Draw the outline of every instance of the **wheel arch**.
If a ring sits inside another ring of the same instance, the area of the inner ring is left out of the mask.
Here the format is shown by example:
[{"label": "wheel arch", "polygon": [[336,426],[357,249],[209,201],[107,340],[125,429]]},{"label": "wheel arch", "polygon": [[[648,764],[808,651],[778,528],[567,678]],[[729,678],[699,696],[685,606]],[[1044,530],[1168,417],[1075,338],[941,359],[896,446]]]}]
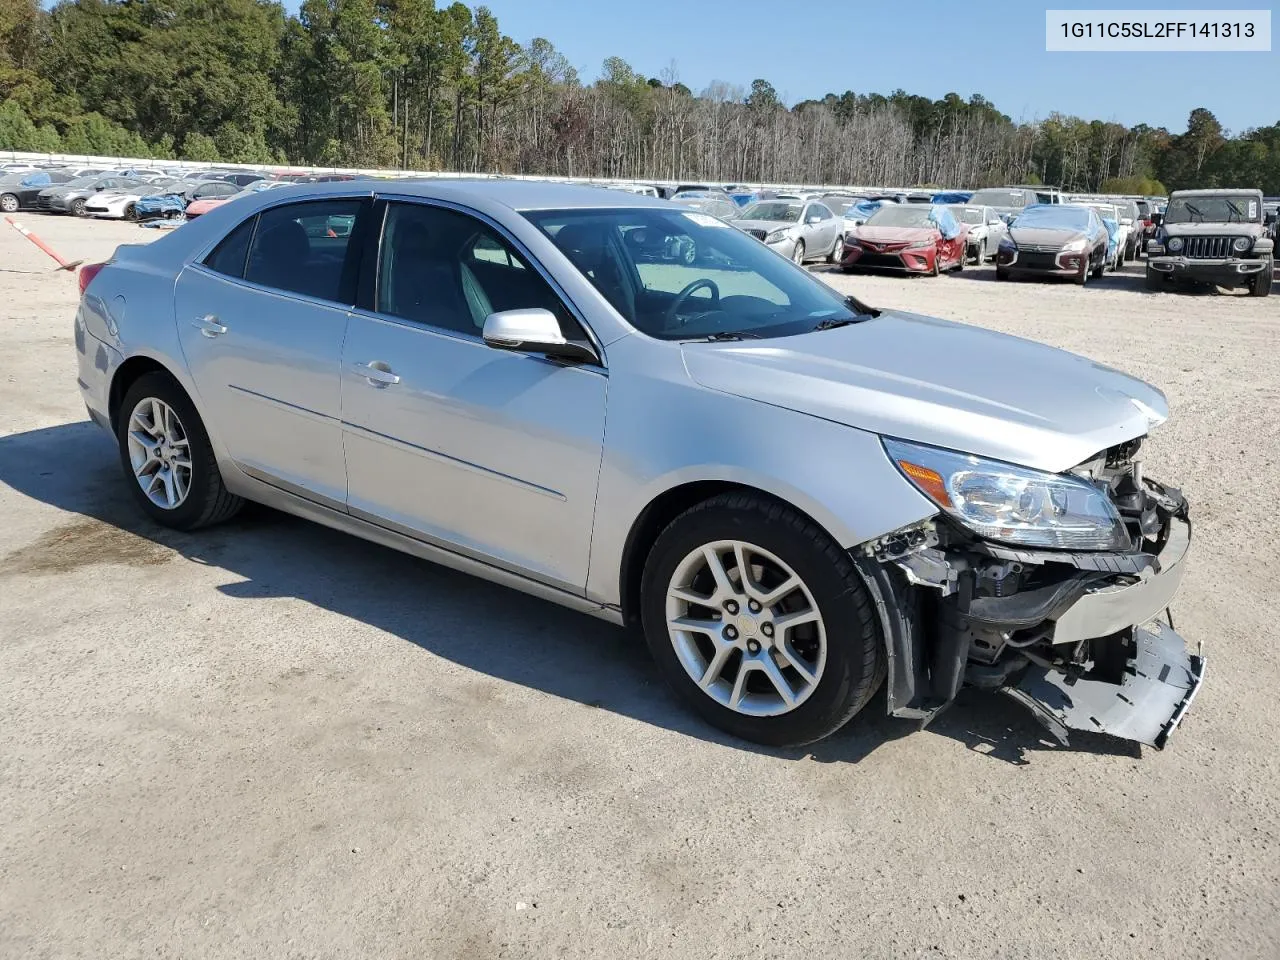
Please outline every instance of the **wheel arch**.
[{"label": "wheel arch", "polygon": [[159,372],[167,375],[185,392],[194,405],[194,399],[178,377],[163,363],[149,355],[136,355],[128,358],[117,368],[112,379],[108,395],[108,417],[113,432],[117,429],[120,405],[131,386],[144,375],[154,372]]},{"label": "wheel arch", "polygon": [[831,534],[829,527],[792,502],[769,491],[750,484],[725,480],[696,480],[679,484],[664,491],[650,501],[634,520],[625,540],[619,574],[619,595],[624,623],[633,624],[639,623],[641,581],[646,560],[659,536],[677,517],[697,505],[725,493],[747,493],[775,502],[796,512]]}]

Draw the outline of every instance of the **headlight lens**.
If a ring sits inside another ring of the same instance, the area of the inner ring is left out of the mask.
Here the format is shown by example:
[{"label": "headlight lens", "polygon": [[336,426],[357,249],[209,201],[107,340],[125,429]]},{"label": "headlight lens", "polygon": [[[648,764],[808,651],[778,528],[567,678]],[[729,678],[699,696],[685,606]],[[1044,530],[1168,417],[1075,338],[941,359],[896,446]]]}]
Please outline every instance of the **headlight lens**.
[{"label": "headlight lens", "polygon": [[1243,252],[1249,249],[1251,245],[1251,240],[1247,237],[1238,237],[1233,244],[1234,249],[1238,252]]},{"label": "headlight lens", "polygon": [[1184,247],[1184,240],[1180,237],[1173,237],[1168,239],[1166,246],[1170,252],[1178,252]]},{"label": "headlight lens", "polygon": [[766,243],[774,243],[782,241],[788,237],[788,233],[786,228],[775,230],[766,235],[765,240]]},{"label": "headlight lens", "polygon": [[1027,547],[1080,550],[1124,550],[1130,546],[1130,539],[1113,504],[1099,488],[1073,475],[1048,473],[952,451],[886,438],[882,442],[891,459],[917,489],[972,532],[984,538]]},{"label": "headlight lens", "polygon": [[906,249],[916,250],[917,249],[927,249],[934,248],[936,245],[934,241],[917,241],[909,244]]},{"label": "headlight lens", "polygon": [[1086,243],[1083,237],[1063,245],[1062,252],[1067,253],[1082,252],[1085,248]]}]

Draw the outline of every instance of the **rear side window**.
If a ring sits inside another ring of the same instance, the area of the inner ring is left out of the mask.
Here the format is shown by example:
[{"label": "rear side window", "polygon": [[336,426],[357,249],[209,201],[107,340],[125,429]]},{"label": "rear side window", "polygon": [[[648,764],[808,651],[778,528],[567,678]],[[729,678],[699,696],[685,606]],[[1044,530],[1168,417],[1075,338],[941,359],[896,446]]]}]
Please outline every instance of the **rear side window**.
[{"label": "rear side window", "polygon": [[364,205],[360,199],[337,199],[289,204],[261,212],[249,252],[245,274],[246,281],[289,292],[352,305],[355,301],[357,251],[350,249],[355,223]]},{"label": "rear side window", "polygon": [[251,217],[226,236],[204,260],[205,266],[221,274],[238,279],[243,278],[250,241],[252,237],[256,217]]}]

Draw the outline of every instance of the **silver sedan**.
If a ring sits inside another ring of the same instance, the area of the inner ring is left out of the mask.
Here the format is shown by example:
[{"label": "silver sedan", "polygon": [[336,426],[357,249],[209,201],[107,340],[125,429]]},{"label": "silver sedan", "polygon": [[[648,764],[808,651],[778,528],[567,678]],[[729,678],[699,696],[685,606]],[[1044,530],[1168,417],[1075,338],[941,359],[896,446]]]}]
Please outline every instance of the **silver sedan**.
[{"label": "silver sedan", "polygon": [[[80,386],[90,417],[113,434],[132,498],[154,522],[189,532],[230,518],[247,498],[618,623],[638,623],[667,680],[709,723],[765,744],[799,744],[829,735],[861,709],[887,676],[889,712],[927,721],[967,683],[1018,698],[1061,739],[1077,726],[1162,746],[1199,686],[1203,663],[1158,616],[1171,604],[1190,543],[1186,501],[1139,470],[1141,438],[1168,415],[1157,389],[1075,355],[972,327],[876,309],[834,290],[722,220],[674,204],[615,191],[510,181],[310,184],[236,198],[148,246],[124,245],[109,263],[83,268],[75,332]],[[694,265],[670,256],[672,240],[700,251]]]},{"label": "silver sedan", "polygon": [[844,237],[843,220],[822,202],[815,200],[780,198],[758,201],[743,208],[732,225],[764,242],[769,247],[799,264],[818,258],[825,258],[828,263],[836,263],[842,251]]}]

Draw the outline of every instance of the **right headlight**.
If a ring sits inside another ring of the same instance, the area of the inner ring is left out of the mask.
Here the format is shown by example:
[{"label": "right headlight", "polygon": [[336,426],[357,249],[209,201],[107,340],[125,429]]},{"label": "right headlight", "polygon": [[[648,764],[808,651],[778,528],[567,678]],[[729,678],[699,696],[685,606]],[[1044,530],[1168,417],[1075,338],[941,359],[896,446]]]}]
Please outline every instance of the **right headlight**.
[{"label": "right headlight", "polygon": [[1098,487],[1075,475],[1049,473],[940,448],[887,438],[881,440],[890,458],[914,486],[956,521],[982,538],[1027,547],[1072,550],[1124,550],[1130,546],[1130,538],[1114,505]]},{"label": "right headlight", "polygon": [[784,228],[773,231],[766,235],[764,242],[768,244],[780,242],[788,238],[788,228]]},{"label": "right headlight", "polygon": [[1169,251],[1175,253],[1181,250],[1185,244],[1181,237],[1172,237],[1167,240],[1166,246]]}]

